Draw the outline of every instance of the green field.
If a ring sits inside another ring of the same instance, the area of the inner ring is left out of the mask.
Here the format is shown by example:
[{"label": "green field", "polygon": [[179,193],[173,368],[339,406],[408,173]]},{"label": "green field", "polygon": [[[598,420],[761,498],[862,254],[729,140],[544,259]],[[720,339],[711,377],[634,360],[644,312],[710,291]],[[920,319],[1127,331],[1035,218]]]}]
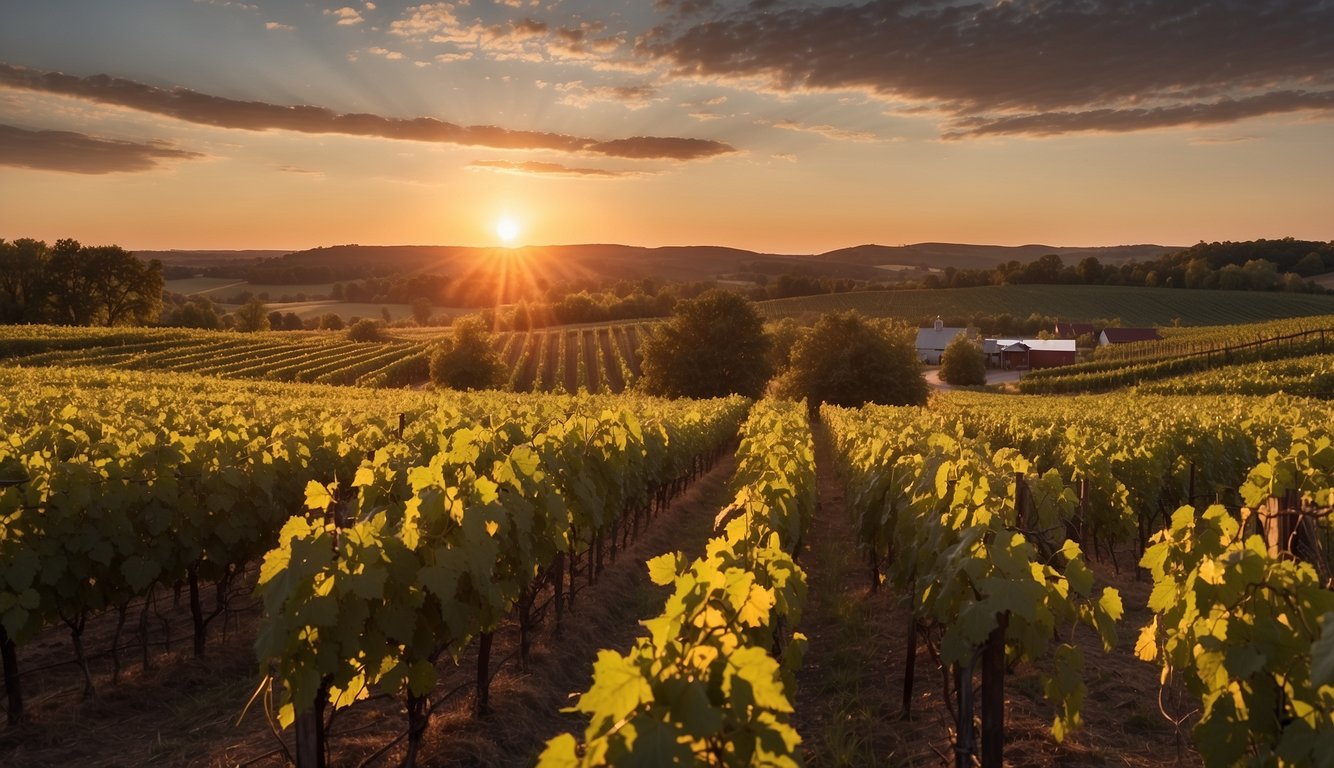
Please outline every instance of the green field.
[{"label": "green field", "polygon": [[[427,381],[427,360],[434,343],[449,334],[448,329],[391,329],[384,343],[352,342],[344,332],[320,331],[247,333],[166,328],[103,328],[36,326],[0,326],[0,364],[24,367],[91,367],[201,374],[220,378],[389,387],[418,385]],[[630,322],[616,325],[564,327],[495,334],[494,345],[508,369],[504,388],[521,392],[623,392],[641,375],[639,347],[651,324]]]},{"label": "green field", "polygon": [[829,312],[854,309],[873,317],[888,317],[918,323],[941,316],[997,315],[1004,313],[1023,319],[1034,313],[1069,321],[1086,322],[1117,318],[1128,327],[1170,325],[1179,320],[1181,325],[1220,325],[1334,313],[1334,295],[1190,290],[1108,286],[1009,285],[954,289],[858,292],[774,300],[758,303],[767,319],[802,318]]}]

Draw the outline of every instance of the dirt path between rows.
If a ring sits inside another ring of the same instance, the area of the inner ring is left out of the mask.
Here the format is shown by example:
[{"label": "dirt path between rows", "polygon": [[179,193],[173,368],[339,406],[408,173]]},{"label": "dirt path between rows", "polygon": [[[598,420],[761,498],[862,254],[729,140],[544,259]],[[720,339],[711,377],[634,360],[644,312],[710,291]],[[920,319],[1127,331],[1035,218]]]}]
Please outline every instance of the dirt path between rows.
[{"label": "dirt path between rows", "polygon": [[[152,670],[141,669],[137,648],[123,652],[121,682],[111,685],[109,660],[100,657],[94,664],[98,698],[80,702],[82,677],[71,663],[68,634],[52,629],[22,653],[23,669],[43,669],[29,679],[28,721],[16,728],[0,729],[0,764],[16,768],[62,765],[108,768],[112,766],[282,766],[286,761],[259,705],[240,715],[260,677],[252,648],[258,625],[258,605],[252,605],[236,616],[225,637],[215,631],[205,661],[189,656],[189,610],[170,607],[171,596],[162,599],[167,632],[178,635],[169,650],[155,641],[151,650]],[[640,630],[638,622],[660,611],[666,590],[649,582],[643,562],[660,553],[679,550],[694,555],[701,553],[718,509],[725,504],[736,460],[730,451],[647,525],[640,538],[608,565],[594,585],[577,592],[574,613],[566,613],[562,637],[555,637],[550,611],[533,644],[530,671],[523,673],[515,659],[518,642],[517,623],[510,621],[497,632],[492,652],[491,715],[483,721],[472,718],[476,643],[456,665],[443,664],[436,696],[454,692],[433,716],[418,763],[424,766],[504,766],[533,764],[546,741],[561,732],[583,733],[584,719],[559,711],[590,684],[592,663],[599,649],[627,650]],[[356,765],[407,728],[401,697],[380,695],[341,712],[330,728],[331,765]],[[100,616],[89,627],[93,637],[111,636],[101,624],[115,625],[115,616]],[[402,743],[374,763],[379,766],[397,766],[405,749]],[[282,735],[290,750],[294,736],[290,729]]]},{"label": "dirt path between rows", "polygon": [[[888,584],[872,592],[869,568],[862,561],[822,424],[815,427],[820,507],[799,560],[809,579],[809,598],[799,631],[810,637],[804,661],[797,675],[796,726],[802,736],[804,758],[808,766],[952,766],[954,722],[943,696],[943,673],[924,642],[918,642],[910,719],[904,720],[903,692],[905,664],[911,613],[906,599]],[[1089,689],[1084,705],[1084,727],[1059,745],[1050,737],[1051,707],[1044,701],[1037,668],[1021,664],[1006,678],[1006,764],[1016,766],[1199,766],[1199,756],[1189,746],[1189,730],[1179,733],[1159,713],[1158,668],[1133,658],[1135,634],[1151,617],[1145,606],[1151,583],[1134,579],[1134,571],[1123,567],[1134,558],[1122,553],[1123,572],[1117,574],[1110,563],[1090,561],[1099,585],[1115,586],[1121,593],[1127,614],[1119,625],[1120,643],[1106,653],[1091,632],[1080,629],[1073,636],[1085,655],[1085,679]],[[1178,715],[1191,708],[1180,692],[1169,692],[1165,706]]]}]

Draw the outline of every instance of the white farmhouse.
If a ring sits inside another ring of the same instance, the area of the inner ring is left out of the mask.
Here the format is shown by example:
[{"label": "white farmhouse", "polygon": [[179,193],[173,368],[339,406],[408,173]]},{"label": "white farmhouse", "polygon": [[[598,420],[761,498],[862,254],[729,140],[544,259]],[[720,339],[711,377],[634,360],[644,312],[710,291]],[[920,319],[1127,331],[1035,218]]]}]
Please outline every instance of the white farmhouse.
[{"label": "white farmhouse", "polygon": [[948,344],[959,334],[966,334],[971,337],[976,338],[978,334],[975,329],[965,328],[945,328],[942,319],[938,316],[931,328],[919,328],[916,340],[916,351],[919,358],[924,364],[936,365],[940,363],[942,354]]}]

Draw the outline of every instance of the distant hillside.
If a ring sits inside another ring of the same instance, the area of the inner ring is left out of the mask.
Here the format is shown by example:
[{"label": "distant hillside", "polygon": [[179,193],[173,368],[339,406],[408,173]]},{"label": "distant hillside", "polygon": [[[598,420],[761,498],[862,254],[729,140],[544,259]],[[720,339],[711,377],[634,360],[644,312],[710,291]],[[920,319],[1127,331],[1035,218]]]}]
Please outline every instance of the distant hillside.
[{"label": "distant hillside", "polygon": [[382,246],[342,245],[289,253],[268,266],[353,268],[371,265],[385,271],[462,276],[475,276],[496,271],[515,270],[522,265],[531,276],[553,282],[586,278],[629,279],[655,278],[674,281],[711,280],[737,273],[759,271],[775,273],[804,268],[823,275],[869,279],[884,277],[873,265],[848,263],[835,259],[816,259],[810,256],[770,254],[716,246],[677,246],[650,248],[610,244],[583,244],[554,246],[530,246],[512,249],[451,246]]},{"label": "distant hillside", "polygon": [[[864,245],[816,254],[775,254],[717,246],[672,246],[651,248],[613,244],[586,244],[514,248],[410,245],[340,245],[296,251],[138,251],[142,258],[156,258],[179,272],[191,268],[262,265],[265,270],[329,270],[331,280],[400,273],[479,277],[525,265],[530,276],[550,283],[587,278],[636,280],[646,278],[680,281],[725,279],[736,274],[779,274],[798,271],[829,277],[868,280],[890,280],[892,273],[877,267],[899,265],[929,268],[988,268],[1010,260],[1028,262],[1050,253],[1059,253],[1069,265],[1091,254],[1106,263],[1151,259],[1182,248],[1152,245],[1079,248],[1027,245],[1018,247],[938,243],[898,246]],[[307,276],[296,282],[320,282]]]},{"label": "distant hillside", "polygon": [[1036,244],[1019,246],[1004,246],[937,243],[920,243],[911,245],[887,246],[870,244],[835,250],[820,254],[815,258],[848,263],[874,265],[904,265],[941,268],[950,266],[970,269],[989,268],[1008,261],[1030,262],[1048,254],[1059,254],[1067,265],[1093,255],[1104,263],[1121,263],[1132,260],[1143,261],[1155,259],[1164,254],[1184,250],[1181,246],[1136,245],[1101,247],[1061,247]]},{"label": "distant hillside", "polygon": [[291,252],[287,250],[140,250],[133,253],[144,260],[156,259],[166,266],[178,266],[211,267],[281,257]]}]

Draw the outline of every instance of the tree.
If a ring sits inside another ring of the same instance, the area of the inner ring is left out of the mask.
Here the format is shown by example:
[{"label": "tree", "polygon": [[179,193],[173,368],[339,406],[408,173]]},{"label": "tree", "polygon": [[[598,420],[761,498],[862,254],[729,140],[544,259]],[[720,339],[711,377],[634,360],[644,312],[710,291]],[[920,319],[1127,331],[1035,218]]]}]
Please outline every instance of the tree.
[{"label": "tree", "polygon": [[488,324],[478,316],[467,316],[456,320],[453,324],[453,335],[433,350],[429,365],[430,380],[438,386],[467,390],[501,387],[506,378],[506,369],[494,347]]},{"label": "tree", "polygon": [[1099,260],[1093,256],[1088,256],[1081,260],[1077,265],[1076,270],[1080,277],[1083,283],[1092,285],[1102,283],[1104,275],[1103,266]]},{"label": "tree", "polygon": [[331,330],[336,331],[343,330],[344,324],[342,317],[335,313],[326,313],[319,318],[318,324],[318,328],[322,330]]},{"label": "tree", "polygon": [[125,324],[145,324],[157,318],[161,309],[164,281],[161,262],[155,260],[144,262],[122,248],[114,246],[83,247],[80,254],[84,262],[96,314],[107,327]]},{"label": "tree", "polygon": [[942,381],[957,386],[981,385],[986,383],[986,374],[985,355],[980,345],[965,334],[959,334],[952,339],[942,354],[939,374]]},{"label": "tree", "polygon": [[58,240],[49,253],[43,289],[49,298],[53,322],[71,325],[90,325],[95,314],[91,284],[87,272],[83,267],[81,256],[82,246],[78,241],[66,238]]},{"label": "tree", "polygon": [[419,326],[424,326],[428,324],[431,318],[433,308],[429,300],[420,297],[415,299],[411,303],[411,313],[414,320]]},{"label": "tree", "polygon": [[1295,264],[1291,271],[1302,277],[1309,277],[1326,272],[1324,261],[1317,251],[1312,251],[1307,254]]},{"label": "tree", "polygon": [[855,311],[825,314],[794,348],[791,369],[776,382],[776,394],[796,399],[805,397],[813,408],[821,402],[855,408],[868,402],[893,405],[925,404],[928,392],[916,351],[916,329],[903,324],[869,320]]},{"label": "tree", "polygon": [[41,321],[47,299],[45,277],[48,258],[48,249],[45,241],[21,238],[10,242],[0,241],[0,321],[7,323]]},{"label": "tree", "polygon": [[268,331],[270,327],[267,306],[256,296],[244,304],[235,311],[235,326],[237,330],[244,332]]},{"label": "tree", "polygon": [[809,331],[792,318],[785,318],[777,322],[771,323],[766,327],[765,331],[770,343],[769,359],[775,371],[782,372],[790,366],[792,354],[798,342]]},{"label": "tree", "polygon": [[368,319],[362,319],[353,324],[348,330],[347,335],[349,340],[355,342],[379,342],[384,340],[381,330],[380,324],[375,321]]},{"label": "tree", "polygon": [[649,336],[642,345],[643,363],[642,387],[651,394],[701,398],[722,396],[734,393],[755,397],[761,394],[772,372],[768,356],[769,342],[764,333],[762,319],[751,301],[735,293],[714,289],[703,293],[696,298],[677,303],[670,320]]}]

